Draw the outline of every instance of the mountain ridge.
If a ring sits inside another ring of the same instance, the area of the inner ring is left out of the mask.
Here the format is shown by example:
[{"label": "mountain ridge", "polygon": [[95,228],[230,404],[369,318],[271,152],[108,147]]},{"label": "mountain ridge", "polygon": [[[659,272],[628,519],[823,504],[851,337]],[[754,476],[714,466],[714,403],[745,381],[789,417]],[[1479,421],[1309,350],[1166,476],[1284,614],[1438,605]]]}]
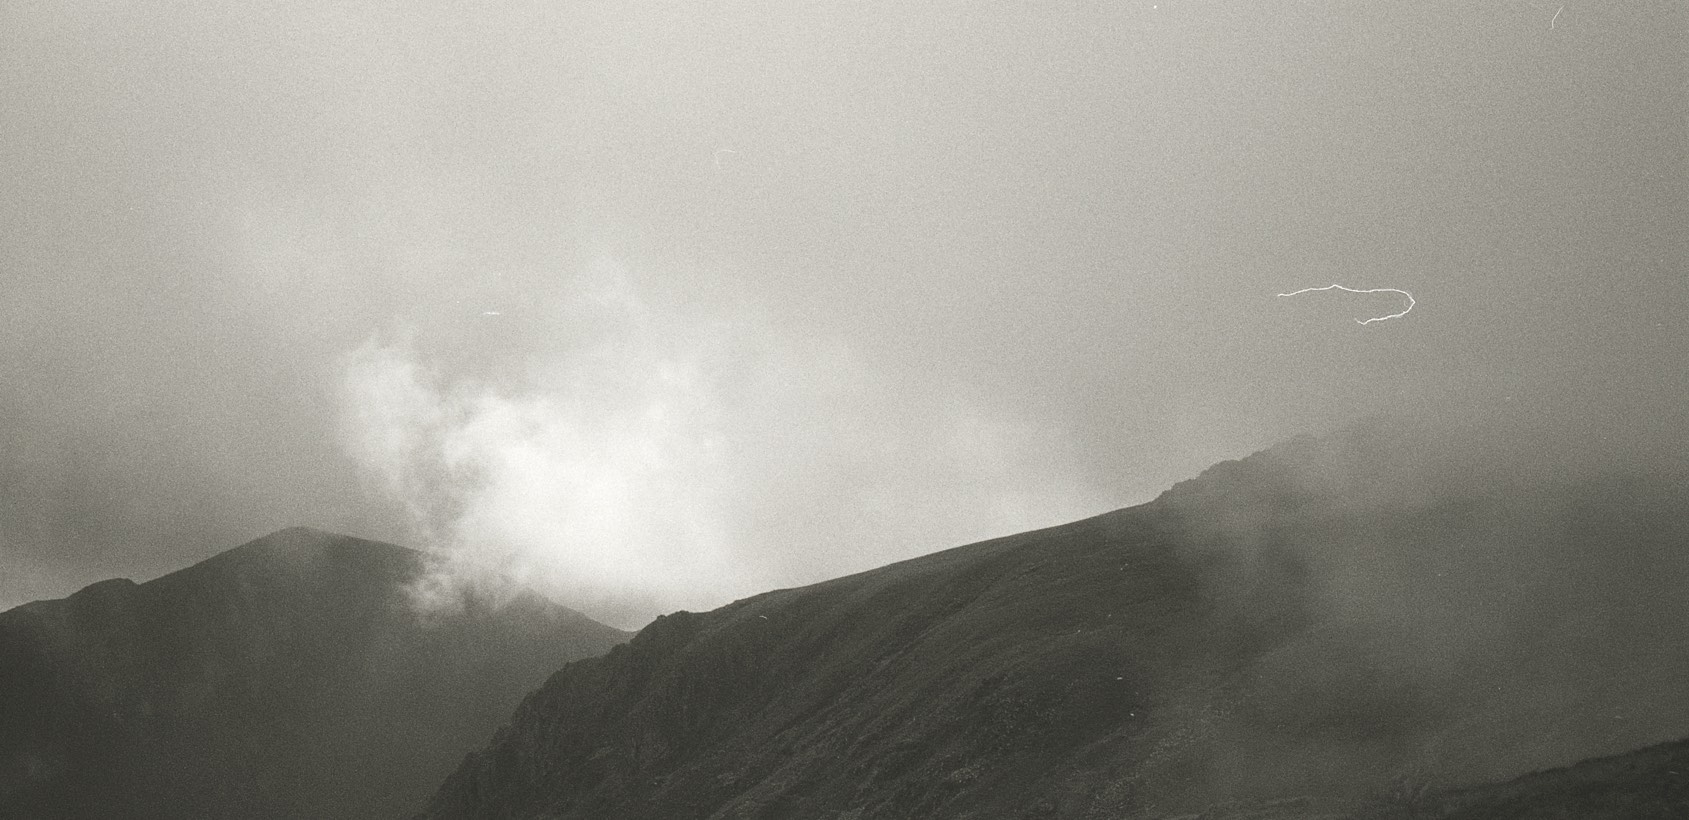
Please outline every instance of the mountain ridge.
[{"label": "mountain ridge", "polygon": [[0,762],[0,803],[39,817],[96,816],[121,808],[123,816],[394,816],[417,804],[466,749],[485,738],[526,691],[567,660],[605,651],[627,635],[535,595],[516,596],[503,607],[471,607],[421,616],[407,588],[430,569],[427,555],[407,548],[304,528],[288,527],[142,584],[125,578],[100,581],[62,599],[32,602],[0,613]]},{"label": "mountain ridge", "polygon": [[[1685,612],[1611,606],[1641,567],[1671,580],[1689,577],[1679,555],[1689,533],[1657,499],[1682,497],[1683,483],[1633,488],[1596,475],[1509,474],[1505,460],[1474,461],[1465,441],[1434,448],[1417,436],[1378,425],[1333,438],[1301,438],[1213,468],[1144,504],[1064,525],[950,549],[822,583],[759,594],[708,612],[668,614],[607,655],[568,664],[525,700],[503,729],[444,783],[422,817],[680,818],[1157,817],[1235,800],[1361,804],[1407,772],[1445,783],[1460,768],[1488,764],[1506,774],[1689,726],[1689,706],[1672,692],[1641,687],[1621,697],[1661,707],[1661,723],[1590,724],[1605,706],[1587,670],[1555,668],[1562,656],[1593,655],[1625,629],[1681,635]],[[1560,603],[1567,612],[1611,615],[1596,632],[1528,636],[1537,613]],[[1584,718],[1520,743],[1551,724],[1496,699],[1514,697],[1549,708],[1588,695]],[[1607,652],[1614,668],[1671,680],[1683,665],[1667,657]],[[1542,562],[1512,590],[1496,588],[1520,560]],[[1593,557],[1613,558],[1618,570],[1592,565]],[[1462,627],[1456,615],[1472,614],[1478,629]]]}]

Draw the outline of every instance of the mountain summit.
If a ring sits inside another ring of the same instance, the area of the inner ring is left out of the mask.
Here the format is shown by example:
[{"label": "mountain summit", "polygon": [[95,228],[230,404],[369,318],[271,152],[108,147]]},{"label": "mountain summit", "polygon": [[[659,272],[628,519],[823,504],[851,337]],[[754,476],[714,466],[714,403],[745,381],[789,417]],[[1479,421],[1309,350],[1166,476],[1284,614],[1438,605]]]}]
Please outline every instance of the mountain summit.
[{"label": "mountain summit", "polygon": [[660,618],[608,655],[572,662],[520,705],[509,725],[446,780],[423,817],[477,818],[1154,818],[1231,804],[1250,816],[1298,816],[1386,804],[1437,785],[1495,778],[1689,734],[1689,705],[1680,692],[1689,664],[1672,639],[1689,631],[1689,610],[1676,603],[1689,576],[1689,524],[1681,516],[1683,479],[1547,469],[1525,449],[1411,435],[1380,424],[1325,439],[1300,439],[1212,469],[1147,504],[1066,525],[966,546],[811,586],[765,593],[703,614],[682,612]]},{"label": "mountain summit", "polygon": [[263,817],[358,818],[396,816],[415,809],[468,748],[484,741],[522,697],[566,661],[605,652],[627,635],[532,594],[499,607],[481,606],[420,616],[406,589],[429,568],[423,552],[297,527],[277,532],[145,584],[117,578],[92,585],[65,599],[30,603],[0,614],[0,805],[18,817]]}]

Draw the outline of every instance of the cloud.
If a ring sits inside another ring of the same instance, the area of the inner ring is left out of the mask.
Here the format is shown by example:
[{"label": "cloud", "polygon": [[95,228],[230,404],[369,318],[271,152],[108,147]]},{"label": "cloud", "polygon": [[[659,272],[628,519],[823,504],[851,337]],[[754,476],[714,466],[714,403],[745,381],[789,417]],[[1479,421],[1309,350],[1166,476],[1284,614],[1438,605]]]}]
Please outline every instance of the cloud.
[{"label": "cloud", "polygon": [[[1689,624],[1689,607],[1668,591],[1689,582],[1689,528],[1676,513],[1689,488],[1682,466],[1648,460],[1636,449],[1659,438],[1619,427],[1601,442],[1580,441],[1565,422],[1532,416],[1487,418],[1379,416],[1324,438],[1296,438],[1239,461],[1224,462],[1171,489],[1156,502],[1187,535],[1185,556],[1205,569],[1205,596],[1244,635],[1235,645],[1266,652],[1252,673],[1253,699],[1227,745],[1233,760],[1214,769],[1227,778],[1258,783],[1289,776],[1260,760],[1292,761],[1299,771],[1360,781],[1363,764],[1383,773],[1401,768],[1441,781],[1490,779],[1679,737],[1689,729],[1689,714],[1665,682],[1683,678],[1687,661],[1664,650]],[[1279,727],[1298,724],[1313,704],[1327,727],[1345,727],[1350,739],[1334,736],[1319,750],[1328,760],[1296,759],[1274,752]]]},{"label": "cloud", "polygon": [[659,284],[603,259],[524,311],[535,317],[530,352],[502,379],[453,374],[447,353],[432,353],[416,331],[377,334],[343,358],[340,412],[343,443],[373,489],[403,506],[417,540],[446,556],[442,578],[431,579],[425,598],[450,601],[452,589],[511,576],[612,622],[633,626],[666,609],[707,608],[772,587],[808,582],[992,535],[1051,524],[1107,508],[1107,502],[1048,457],[1055,432],[1001,417],[949,390],[922,391],[919,384],[874,367],[841,343],[783,332],[748,298],[723,281],[687,277],[688,288]]}]

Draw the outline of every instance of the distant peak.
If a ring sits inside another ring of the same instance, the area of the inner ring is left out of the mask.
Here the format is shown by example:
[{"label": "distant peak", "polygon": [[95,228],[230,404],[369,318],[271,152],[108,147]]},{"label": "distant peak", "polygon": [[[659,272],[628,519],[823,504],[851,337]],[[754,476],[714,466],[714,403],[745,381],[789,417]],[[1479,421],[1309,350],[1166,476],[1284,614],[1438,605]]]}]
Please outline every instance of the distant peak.
[{"label": "distant peak", "polygon": [[294,525],[275,531],[258,539],[260,541],[287,540],[303,538],[312,539],[337,539],[349,537],[303,525]]},{"label": "distant peak", "polygon": [[408,548],[382,542],[372,541],[344,534],[327,531],[307,526],[291,526],[273,532],[243,544],[234,550],[260,550],[288,552],[302,550],[316,551],[333,546],[354,546],[359,548],[391,551],[396,550],[411,552]]},{"label": "distant peak", "polygon": [[292,526],[272,532],[228,550],[225,554],[231,553],[251,555],[256,554],[268,554],[281,555],[305,552],[318,552],[332,544],[352,540],[348,537],[304,526]]},{"label": "distant peak", "polygon": [[138,586],[133,580],[126,578],[113,578],[100,581],[89,585],[74,593],[71,597],[80,599],[109,597],[125,595],[130,590]]},{"label": "distant peak", "polygon": [[402,579],[412,576],[422,565],[422,555],[408,548],[302,526],[293,526],[272,532],[155,580],[170,583],[189,583],[230,574],[252,577],[296,577],[321,573],[372,572],[380,576]]}]

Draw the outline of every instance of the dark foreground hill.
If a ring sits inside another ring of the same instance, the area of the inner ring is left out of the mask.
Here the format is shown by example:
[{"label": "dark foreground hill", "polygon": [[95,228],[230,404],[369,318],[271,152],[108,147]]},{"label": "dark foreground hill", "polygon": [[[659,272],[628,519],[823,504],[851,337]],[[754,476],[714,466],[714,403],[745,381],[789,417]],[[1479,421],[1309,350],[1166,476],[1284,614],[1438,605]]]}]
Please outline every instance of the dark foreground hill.
[{"label": "dark foreground hill", "polygon": [[1681,644],[1688,631],[1689,531],[1682,478],[1570,471],[1519,457],[1524,450],[1424,443],[1379,427],[1328,440],[1299,440],[1210,470],[1148,504],[1049,529],[963,547],[813,586],[772,592],[707,612],[666,615],[605,656],[571,663],[523,702],[506,728],[447,779],[424,816],[436,818],[1069,818],[1150,818],[1214,810],[1213,816],[1303,817],[1363,810],[1399,817],[1435,786],[1488,780],[1689,734],[1689,660]]},{"label": "dark foreground hill", "polygon": [[1584,761],[1572,766],[1537,772],[1505,783],[1455,790],[1418,802],[1416,820],[1551,820],[1562,818],[1581,820],[1679,820],[1689,816],[1689,740],[1681,740],[1624,754]]},{"label": "dark foreground hill", "polygon": [[476,606],[418,615],[405,589],[426,568],[423,554],[391,545],[292,528],[255,541],[183,570],[140,585],[123,579],[100,582],[62,600],[34,602],[0,614],[0,816],[38,818],[348,818],[389,817],[415,810],[467,750],[483,742],[525,694],[568,660],[602,653],[628,636],[536,596],[521,597],[496,610]]}]

